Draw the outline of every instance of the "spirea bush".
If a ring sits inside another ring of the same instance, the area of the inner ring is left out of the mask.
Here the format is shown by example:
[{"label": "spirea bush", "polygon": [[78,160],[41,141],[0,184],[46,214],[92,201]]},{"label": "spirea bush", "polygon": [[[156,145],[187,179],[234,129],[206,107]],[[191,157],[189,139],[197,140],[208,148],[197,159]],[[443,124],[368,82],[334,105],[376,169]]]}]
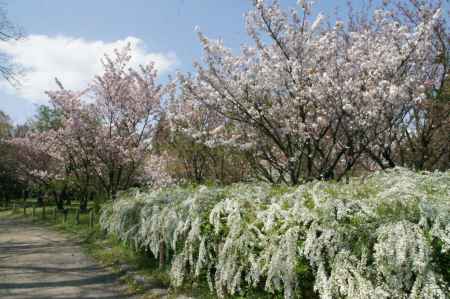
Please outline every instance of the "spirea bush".
[{"label": "spirea bush", "polygon": [[317,181],[294,187],[274,187],[263,184],[237,184],[225,187],[170,188],[147,192],[132,191],[122,194],[119,200],[104,208],[100,222],[104,229],[140,249],[148,251],[157,258],[164,249],[165,262],[170,264],[170,273],[173,286],[179,286],[194,279],[206,279],[211,289],[220,297],[236,294],[244,294],[251,289],[260,289],[288,298],[449,298],[450,272],[450,172],[418,173],[400,168],[390,170],[351,180],[348,184]]}]

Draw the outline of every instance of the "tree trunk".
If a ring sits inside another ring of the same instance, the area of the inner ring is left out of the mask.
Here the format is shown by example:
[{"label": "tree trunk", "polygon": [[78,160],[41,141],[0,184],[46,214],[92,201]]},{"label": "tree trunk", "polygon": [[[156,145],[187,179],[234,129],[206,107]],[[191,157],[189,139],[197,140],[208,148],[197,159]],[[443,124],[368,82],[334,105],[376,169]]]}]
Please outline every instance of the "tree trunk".
[{"label": "tree trunk", "polygon": [[86,213],[87,211],[88,200],[87,195],[83,195],[81,199],[80,200],[80,208],[79,206],[80,213]]},{"label": "tree trunk", "polygon": [[41,207],[44,205],[44,202],[42,194],[39,192],[37,198],[37,205]]},{"label": "tree trunk", "polygon": [[58,194],[56,191],[52,191],[55,202],[56,205],[58,210],[63,210],[64,208],[64,203],[60,195],[59,197]]}]

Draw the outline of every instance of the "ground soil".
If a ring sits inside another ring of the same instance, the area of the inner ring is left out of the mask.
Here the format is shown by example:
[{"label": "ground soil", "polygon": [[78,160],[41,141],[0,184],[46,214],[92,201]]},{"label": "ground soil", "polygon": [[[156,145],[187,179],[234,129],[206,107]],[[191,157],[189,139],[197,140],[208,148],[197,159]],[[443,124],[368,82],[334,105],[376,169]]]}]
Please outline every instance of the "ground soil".
[{"label": "ground soil", "polygon": [[33,225],[30,221],[22,220],[0,219],[0,299],[78,299],[93,298],[106,299],[133,298],[125,294],[124,289],[119,282],[117,274],[112,273],[105,268],[96,264],[92,259],[82,253],[80,246],[58,233],[42,226]]}]

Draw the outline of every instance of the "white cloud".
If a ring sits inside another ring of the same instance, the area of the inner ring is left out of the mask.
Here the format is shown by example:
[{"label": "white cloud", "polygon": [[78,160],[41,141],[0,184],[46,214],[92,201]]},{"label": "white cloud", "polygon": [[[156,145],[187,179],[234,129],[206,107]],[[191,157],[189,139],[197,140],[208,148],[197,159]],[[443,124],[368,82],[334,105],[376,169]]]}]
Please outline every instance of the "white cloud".
[{"label": "white cloud", "polygon": [[135,67],[141,64],[146,64],[153,61],[160,74],[167,71],[176,64],[176,57],[174,53],[153,53],[146,50],[144,42],[140,39],[135,37],[130,37],[112,42],[94,41],[64,36],[51,37],[44,35],[31,35],[24,39],[8,43],[0,42],[0,51],[10,56],[14,63],[22,66],[26,70],[20,89],[15,89],[5,82],[0,81],[0,88],[7,92],[23,98],[34,103],[45,103],[48,97],[43,93],[47,90],[54,90],[56,86],[53,78],[58,77],[67,89],[82,89],[97,74],[101,74],[102,68],[100,61],[104,54],[112,54],[115,49],[121,49],[129,43],[132,49],[131,53],[132,57],[131,66]]}]

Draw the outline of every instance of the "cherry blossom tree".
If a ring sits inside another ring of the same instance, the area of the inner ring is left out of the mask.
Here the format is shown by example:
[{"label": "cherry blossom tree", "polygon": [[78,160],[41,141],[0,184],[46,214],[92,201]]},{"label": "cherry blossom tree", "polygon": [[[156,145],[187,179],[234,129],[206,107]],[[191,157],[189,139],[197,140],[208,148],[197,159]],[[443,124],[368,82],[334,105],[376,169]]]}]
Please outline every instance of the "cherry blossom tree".
[{"label": "cherry blossom tree", "polygon": [[121,51],[116,51],[114,59],[106,55],[103,61],[104,73],[96,77],[86,89],[78,92],[66,90],[58,80],[60,90],[48,92],[52,105],[62,112],[62,124],[61,128],[52,133],[61,150],[61,155],[66,162],[68,170],[76,179],[86,195],[99,183],[108,197],[113,198],[118,190],[125,189],[133,185],[135,177],[142,168],[145,157],[150,150],[151,140],[156,121],[161,110],[160,105],[161,100],[168,88],[157,84],[156,80],[157,74],[153,64],[142,66],[138,71],[128,67],[131,58],[129,47]]},{"label": "cherry blossom tree", "polygon": [[174,162],[178,162],[182,166],[177,168],[177,175],[187,180],[193,181],[197,183],[203,183],[208,180],[224,183],[229,183],[241,181],[247,178],[249,173],[249,163],[245,160],[246,151],[228,145],[224,143],[217,145],[207,143],[211,140],[210,132],[214,130],[223,130],[224,117],[212,110],[188,100],[182,95],[180,96],[176,95],[172,97],[166,110],[166,116],[160,123],[161,133],[155,141],[158,142],[158,147],[164,148],[174,156]]},{"label": "cherry blossom tree", "polygon": [[[203,107],[221,116],[220,121],[209,123],[210,127],[199,130],[192,125],[192,136],[206,136],[205,144],[216,146],[223,144],[232,145],[242,149],[253,149],[253,167],[270,182],[285,182],[295,184],[316,178],[339,179],[346,175],[363,156],[379,159],[378,153],[387,150],[379,142],[391,134],[399,134],[396,130],[406,119],[412,107],[426,100],[426,80],[430,79],[424,70],[436,67],[436,52],[429,45],[434,40],[434,26],[442,20],[439,10],[434,10],[414,25],[408,26],[399,22],[394,12],[385,7],[375,10],[363,26],[353,26],[337,20],[334,25],[324,25],[327,18],[322,13],[313,19],[311,2],[299,1],[299,9],[284,11],[277,2],[254,1],[254,10],[247,14],[247,30],[254,43],[242,46],[241,54],[235,54],[219,40],[212,40],[198,32],[204,51],[204,63],[195,63],[197,74],[193,76],[180,74],[178,78],[182,92],[183,101],[194,107]],[[387,160],[376,161],[381,168],[392,166]]]},{"label": "cherry blossom tree", "polygon": [[19,174],[17,170],[16,148],[9,144],[10,139],[15,132],[14,126],[9,116],[1,110],[0,113],[0,201],[3,200],[7,204],[10,198],[14,196],[18,196],[23,189],[23,182],[19,178]]},{"label": "cherry blossom tree", "polygon": [[[377,155],[376,161],[388,160],[391,165],[400,165],[419,170],[424,169],[448,169],[450,165],[450,141],[448,137],[450,133],[450,92],[450,68],[450,29],[449,24],[445,18],[437,18],[434,22],[432,29],[432,37],[429,44],[430,60],[428,67],[420,69],[424,78],[425,93],[426,97],[423,101],[411,106],[403,122],[395,129],[397,134],[390,134],[383,140],[378,140],[378,150],[371,153]],[[424,1],[411,0],[405,1],[385,2],[387,6],[391,5],[396,12],[393,18],[397,22],[412,29],[431,17],[439,10],[444,11],[443,2],[438,0]],[[446,14],[450,17],[450,10]]]},{"label": "cherry blossom tree", "polygon": [[57,143],[55,143],[52,135],[48,132],[44,133],[36,132],[30,132],[24,137],[15,137],[7,142],[9,149],[7,159],[14,162],[8,173],[15,174],[20,182],[29,189],[33,189],[39,193],[44,192],[51,192],[56,203],[59,208],[63,208],[63,203],[61,202],[57,192],[59,185],[66,179],[66,175],[64,167],[64,162],[61,158]]}]

